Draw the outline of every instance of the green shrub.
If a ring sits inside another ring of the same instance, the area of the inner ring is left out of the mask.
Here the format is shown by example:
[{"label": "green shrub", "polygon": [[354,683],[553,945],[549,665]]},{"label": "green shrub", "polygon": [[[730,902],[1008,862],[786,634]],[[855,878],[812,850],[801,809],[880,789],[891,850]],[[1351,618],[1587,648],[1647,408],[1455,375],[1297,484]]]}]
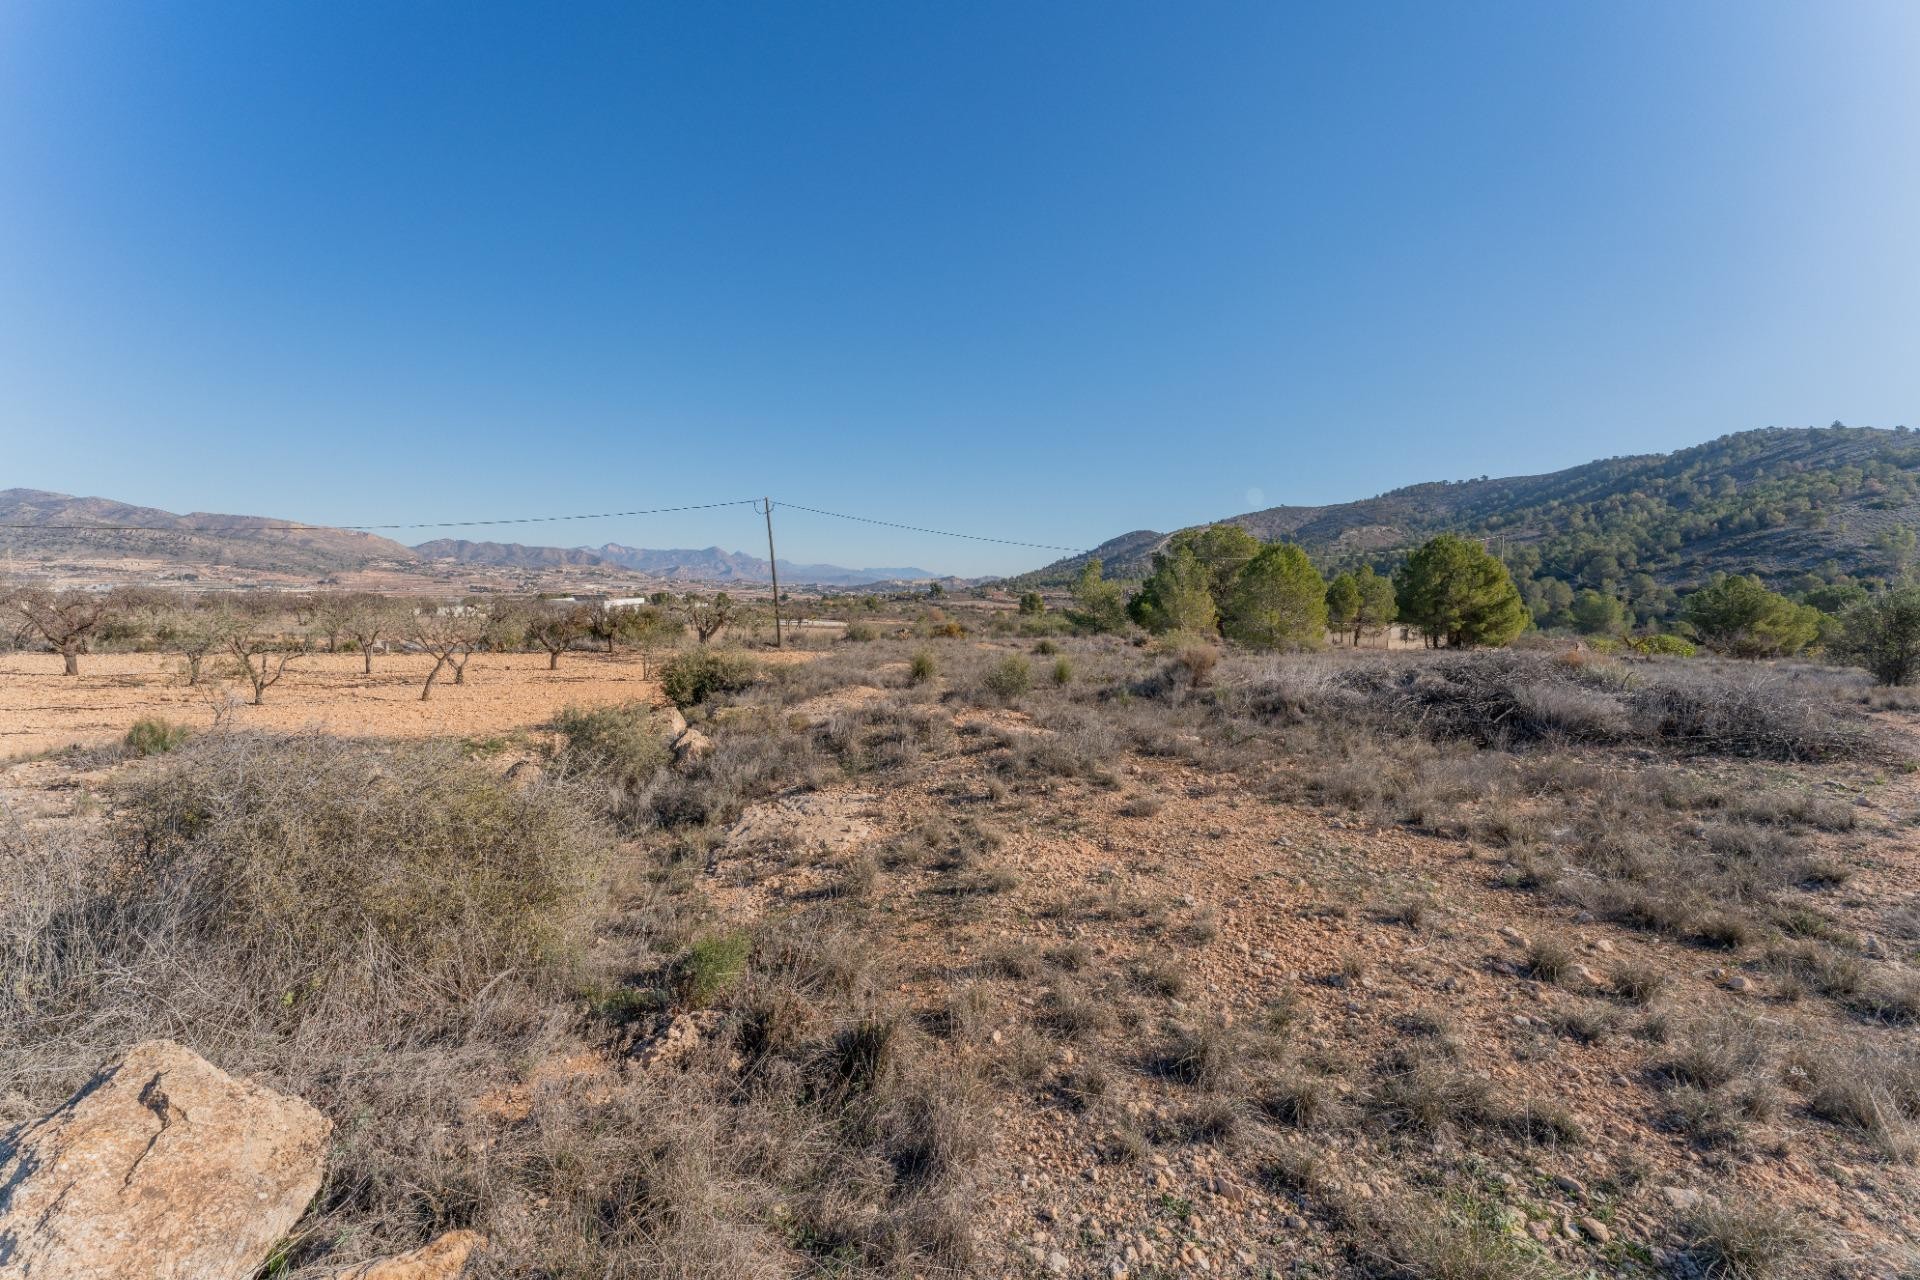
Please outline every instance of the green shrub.
[{"label": "green shrub", "polygon": [[1051,670],[1051,679],[1054,684],[1064,686],[1072,681],[1074,672],[1072,664],[1069,658],[1062,656],[1057,658]]},{"label": "green shrub", "polygon": [[641,702],[621,705],[584,708],[569,706],[557,713],[552,726],[563,736],[565,755],[587,771],[605,776],[623,788],[636,788],[667,762],[666,725],[653,708]]},{"label": "green shrub", "polygon": [[1008,700],[1024,695],[1031,688],[1032,676],[1031,666],[1025,657],[1020,655],[1008,655],[989,669],[983,679],[984,688],[999,699]]},{"label": "green shrub", "polygon": [[1663,633],[1629,638],[1627,644],[1635,653],[1650,656],[1694,657],[1698,646],[1678,635]]},{"label": "green shrub", "polygon": [[126,733],[123,743],[137,755],[143,757],[168,753],[184,745],[193,734],[187,726],[174,723],[160,717],[146,717],[135,722]]},{"label": "green shrub", "polygon": [[1841,621],[1840,633],[1830,647],[1840,658],[1866,668],[1881,685],[1904,686],[1920,677],[1920,586],[1909,585],[1888,590],[1849,609]]},{"label": "green shrub", "polygon": [[937,674],[937,663],[931,651],[923,649],[915,652],[912,657],[909,670],[909,683],[915,685],[925,684],[933,679]]},{"label": "green shrub", "polygon": [[659,676],[663,691],[677,706],[686,707],[705,701],[713,694],[738,691],[755,683],[760,674],[759,664],[740,652],[697,647],[679,654],[660,665]]},{"label": "green shrub", "polygon": [[872,624],[865,621],[856,620],[848,623],[843,632],[842,639],[849,642],[871,642],[877,638],[878,632]]},{"label": "green shrub", "polygon": [[745,972],[752,942],[745,932],[735,931],[711,936],[696,941],[676,966],[675,985],[680,999],[692,1008],[705,1008],[735,987]]},{"label": "green shrub", "polygon": [[1820,634],[1823,615],[1813,607],[1797,604],[1766,588],[1757,577],[1736,575],[1721,578],[1685,596],[1682,615],[1708,647],[1738,657],[1751,658],[1793,655],[1813,644]]}]

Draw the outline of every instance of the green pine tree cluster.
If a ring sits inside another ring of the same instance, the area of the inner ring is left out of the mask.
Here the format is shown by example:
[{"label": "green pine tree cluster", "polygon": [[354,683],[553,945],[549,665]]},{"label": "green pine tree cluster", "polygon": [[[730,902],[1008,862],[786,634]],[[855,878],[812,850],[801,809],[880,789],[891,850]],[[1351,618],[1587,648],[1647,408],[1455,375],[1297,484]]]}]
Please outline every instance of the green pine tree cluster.
[{"label": "green pine tree cluster", "polygon": [[1075,591],[1074,621],[1089,630],[1118,631],[1129,621],[1155,634],[1179,633],[1222,638],[1256,650],[1302,650],[1322,647],[1332,633],[1353,644],[1399,620],[1416,628],[1435,646],[1467,647],[1505,644],[1530,624],[1530,617],[1505,567],[1477,541],[1443,534],[1419,548],[1390,580],[1367,565],[1327,581],[1300,546],[1285,542],[1263,543],[1238,525],[1221,524],[1179,533],[1153,557],[1152,572],[1122,607],[1119,586],[1103,579],[1098,560],[1085,565]]}]

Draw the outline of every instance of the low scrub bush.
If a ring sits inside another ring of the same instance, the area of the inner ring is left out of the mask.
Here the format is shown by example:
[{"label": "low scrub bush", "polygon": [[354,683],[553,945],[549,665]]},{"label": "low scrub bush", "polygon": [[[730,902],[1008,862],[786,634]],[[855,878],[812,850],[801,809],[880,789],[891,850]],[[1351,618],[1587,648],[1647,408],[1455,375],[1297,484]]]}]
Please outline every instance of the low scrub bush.
[{"label": "low scrub bush", "polygon": [[158,717],[146,717],[135,722],[124,736],[124,744],[135,755],[144,757],[168,753],[184,745],[192,737],[192,731],[186,726]]},{"label": "low scrub bush", "polygon": [[1427,661],[1276,669],[1234,693],[1238,706],[1252,714],[1289,721],[1359,720],[1387,732],[1412,727],[1428,738],[1510,749],[1544,741],[1607,744],[1644,741],[1691,753],[1805,761],[1869,757],[1880,749],[1858,721],[1843,715],[1837,704],[1768,674],[1692,665],[1626,668],[1606,661],[1569,663],[1538,654],[1508,651],[1441,655]]},{"label": "low scrub bush", "polygon": [[1451,1201],[1422,1196],[1409,1196],[1387,1201],[1354,1206],[1355,1247],[1362,1275],[1383,1280],[1559,1280],[1566,1274],[1545,1254],[1507,1226],[1487,1202]]},{"label": "low scrub bush", "polygon": [[934,656],[929,650],[921,649],[913,654],[909,664],[908,683],[915,686],[923,685],[934,679],[938,673],[938,666]]},{"label": "low scrub bush", "polygon": [[159,1000],[166,1012],[149,1011],[149,1030],[204,1020],[228,1034],[252,1020],[284,1029],[310,1026],[327,1035],[375,1034],[374,1027],[425,1026],[510,971],[524,981],[558,980],[573,969],[601,894],[612,842],[560,788],[513,789],[450,747],[424,745],[384,748],[314,735],[279,736],[222,734],[204,735],[121,784],[114,794],[113,861],[120,869],[44,920],[31,953],[10,958],[17,984],[37,992],[35,1008],[43,1016],[112,1001]]},{"label": "low scrub bush", "polygon": [[1791,1280],[1812,1275],[1820,1238],[1814,1225],[1797,1211],[1764,1201],[1713,1201],[1703,1205],[1684,1225],[1688,1254],[1697,1271],[1716,1280]]},{"label": "low scrub bush", "polygon": [[621,705],[584,708],[569,706],[557,714],[552,724],[563,740],[563,758],[583,770],[606,778],[623,789],[637,788],[667,763],[669,753],[665,739],[666,725],[662,717],[644,702]]},{"label": "low scrub bush", "polygon": [[1032,674],[1031,665],[1025,657],[1017,654],[1006,656],[990,668],[982,678],[982,684],[987,693],[1000,700],[1007,701],[1020,697],[1029,691],[1032,685]]},{"label": "low scrub bush", "polygon": [[1683,637],[1668,633],[1629,637],[1624,643],[1635,653],[1645,656],[1667,656],[1689,658],[1697,654],[1697,646]]},{"label": "low scrub bush", "polygon": [[760,666],[753,659],[739,652],[701,647],[679,653],[659,666],[659,676],[663,692],[678,706],[687,707],[706,701],[714,694],[736,692],[751,686],[760,676]]}]

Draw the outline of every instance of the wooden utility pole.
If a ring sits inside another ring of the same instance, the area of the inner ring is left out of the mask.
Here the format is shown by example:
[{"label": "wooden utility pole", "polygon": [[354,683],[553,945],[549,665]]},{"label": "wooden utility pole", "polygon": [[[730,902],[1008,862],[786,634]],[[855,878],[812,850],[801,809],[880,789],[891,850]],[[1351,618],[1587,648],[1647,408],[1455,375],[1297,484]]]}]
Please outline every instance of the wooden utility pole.
[{"label": "wooden utility pole", "polygon": [[783,648],[780,612],[780,596],[771,512],[773,505],[770,498],[763,496],[762,503],[766,522],[769,551],[769,568],[772,582],[774,626],[776,648]]}]

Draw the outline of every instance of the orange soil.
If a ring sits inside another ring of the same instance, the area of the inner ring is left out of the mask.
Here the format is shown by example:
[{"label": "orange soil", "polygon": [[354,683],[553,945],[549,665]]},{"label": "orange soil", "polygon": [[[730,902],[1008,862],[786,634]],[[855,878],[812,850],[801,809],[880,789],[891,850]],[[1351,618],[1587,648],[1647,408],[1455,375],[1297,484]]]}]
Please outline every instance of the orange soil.
[{"label": "orange soil", "polygon": [[[157,716],[199,727],[213,723],[217,709],[232,698],[232,721],[240,726],[286,730],[317,726],[344,735],[384,737],[462,737],[501,734],[542,724],[561,706],[661,700],[658,681],[643,673],[639,654],[567,654],[556,671],[548,671],[546,654],[480,654],[469,661],[465,685],[454,685],[444,672],[428,702],[418,696],[433,659],[412,653],[375,656],[373,675],[364,675],[359,654],[317,654],[296,657],[282,680],[266,691],[264,706],[245,705],[251,687],[216,675],[188,688],[177,658],[156,654],[83,655],[79,677],[64,677],[57,654],[0,655],[0,760],[71,745],[115,741],[140,717]],[[810,654],[791,652],[760,655],[765,661],[804,661]]]}]

